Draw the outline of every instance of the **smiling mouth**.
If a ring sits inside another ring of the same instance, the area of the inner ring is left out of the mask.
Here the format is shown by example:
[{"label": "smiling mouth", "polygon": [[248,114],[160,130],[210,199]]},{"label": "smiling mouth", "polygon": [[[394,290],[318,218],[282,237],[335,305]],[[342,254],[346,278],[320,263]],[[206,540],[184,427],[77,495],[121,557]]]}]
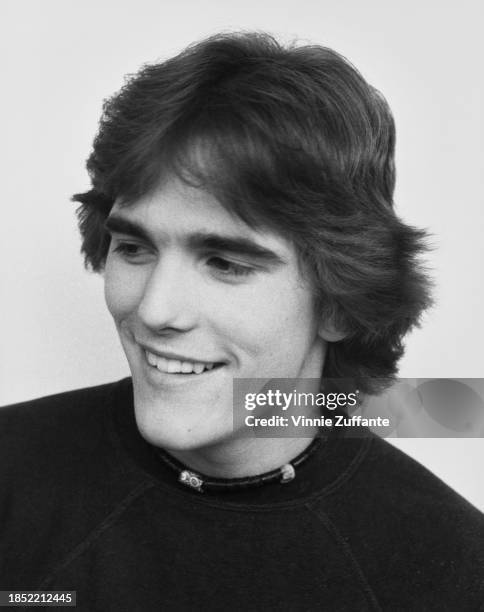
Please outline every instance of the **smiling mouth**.
[{"label": "smiling mouth", "polygon": [[224,365],[222,362],[214,362],[204,363],[200,362],[184,361],[173,359],[168,359],[154,354],[147,350],[145,350],[146,359],[150,366],[161,372],[171,374],[178,374],[187,375],[191,374],[200,375],[218,368]]}]

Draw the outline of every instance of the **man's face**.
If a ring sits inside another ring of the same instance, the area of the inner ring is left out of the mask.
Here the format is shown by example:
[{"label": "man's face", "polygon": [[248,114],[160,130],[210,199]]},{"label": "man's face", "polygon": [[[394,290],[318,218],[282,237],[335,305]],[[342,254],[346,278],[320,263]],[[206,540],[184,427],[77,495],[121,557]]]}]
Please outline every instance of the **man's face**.
[{"label": "man's face", "polygon": [[153,444],[174,450],[195,449],[234,438],[232,382],[233,378],[319,378],[323,367],[325,342],[318,333],[318,322],[310,289],[302,277],[293,245],[277,234],[254,230],[224,209],[212,196],[172,179],[129,206],[114,205],[107,223],[112,237],[105,270],[105,294],[108,307],[114,319],[132,372],[136,420],[142,435]]}]

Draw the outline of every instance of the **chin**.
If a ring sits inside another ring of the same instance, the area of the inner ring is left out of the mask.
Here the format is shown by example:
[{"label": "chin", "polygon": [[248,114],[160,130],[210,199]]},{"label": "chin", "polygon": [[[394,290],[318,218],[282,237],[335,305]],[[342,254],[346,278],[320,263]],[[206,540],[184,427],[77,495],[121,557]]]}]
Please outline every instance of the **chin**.
[{"label": "chin", "polygon": [[177,410],[160,413],[159,408],[135,402],[135,414],[137,426],[141,435],[146,441],[154,446],[173,451],[189,451],[217,444],[233,437],[233,428],[232,417],[226,427],[220,427],[221,421],[215,418],[209,419],[197,405],[195,414],[188,414],[192,411],[186,410],[182,411]]}]

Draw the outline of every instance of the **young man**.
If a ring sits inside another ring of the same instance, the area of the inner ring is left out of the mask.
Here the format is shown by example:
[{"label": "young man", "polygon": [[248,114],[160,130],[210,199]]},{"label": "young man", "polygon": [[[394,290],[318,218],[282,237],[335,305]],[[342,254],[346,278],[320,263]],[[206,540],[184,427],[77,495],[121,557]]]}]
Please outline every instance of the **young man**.
[{"label": "young man", "polygon": [[[306,392],[318,393],[330,379],[349,379],[365,394],[377,393],[395,375],[404,337],[429,302],[427,283],[416,261],[425,234],[404,224],[393,211],[395,125],[383,97],[339,54],[319,46],[284,47],[265,34],[229,34],[205,40],[164,63],[143,67],[106,105],[88,165],[93,190],[76,196],[86,263],[104,275],[106,298],[130,366],[132,379],[13,406],[1,411],[3,526],[0,583],[3,590],[77,591],[77,607],[82,610],[411,610],[477,610],[482,602],[482,519],[479,513],[424,469],[377,438],[331,427],[319,437],[316,423],[301,436],[248,436],[233,396],[233,381],[287,379]],[[301,414],[310,417],[314,407],[306,407]]]}]

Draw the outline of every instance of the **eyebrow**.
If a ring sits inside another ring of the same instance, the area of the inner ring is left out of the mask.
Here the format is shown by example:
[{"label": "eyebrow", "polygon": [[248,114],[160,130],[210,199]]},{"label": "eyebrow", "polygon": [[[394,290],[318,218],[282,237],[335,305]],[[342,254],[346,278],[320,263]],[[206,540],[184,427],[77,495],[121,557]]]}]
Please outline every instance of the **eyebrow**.
[{"label": "eyebrow", "polygon": [[[195,251],[200,251],[207,250],[248,256],[266,264],[275,265],[282,265],[288,263],[281,255],[270,249],[262,246],[250,239],[242,237],[236,237],[209,232],[195,232],[186,237],[186,243],[189,248]],[[104,224],[104,228],[110,233],[125,234],[142,240],[150,244],[154,243],[148,231],[144,227],[137,223],[124,218],[118,215],[113,214],[108,217]]]},{"label": "eyebrow", "polygon": [[104,223],[104,229],[109,233],[125,234],[145,241],[151,243],[151,239],[149,235],[142,226],[117,215],[112,214],[108,217]]}]

